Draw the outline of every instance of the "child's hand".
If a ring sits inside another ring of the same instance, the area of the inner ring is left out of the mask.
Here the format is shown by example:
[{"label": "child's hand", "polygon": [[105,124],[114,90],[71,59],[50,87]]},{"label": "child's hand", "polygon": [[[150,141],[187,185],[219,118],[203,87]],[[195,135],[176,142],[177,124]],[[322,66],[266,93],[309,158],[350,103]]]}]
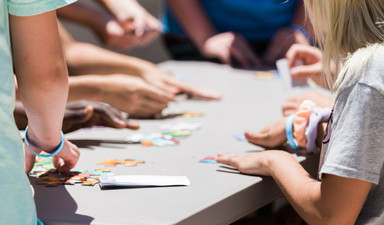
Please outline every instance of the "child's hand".
[{"label": "child's hand", "polygon": [[284,117],[273,124],[268,126],[263,129],[258,133],[255,133],[245,132],[245,136],[249,142],[269,149],[278,147],[282,145],[287,141],[285,131],[285,129],[287,117]]},{"label": "child's hand", "polygon": [[67,105],[64,117],[63,125],[62,129],[64,133],[70,132],[84,127],[89,127],[98,125],[101,126],[105,126],[115,128],[126,128],[135,130],[139,128],[139,123],[129,120],[125,114],[107,104],[91,101],[82,100],[78,101],[69,102]]},{"label": "child's hand", "polygon": [[240,155],[229,153],[219,153],[216,159],[217,162],[220,163],[226,164],[234,167],[238,169],[241,173],[250,174],[255,174],[265,176],[270,176],[270,173],[268,169],[268,157],[271,153],[271,151],[266,151],[268,152],[259,152],[242,155]]},{"label": "child's hand", "polygon": [[218,58],[222,63],[233,66],[233,59],[237,61],[237,62],[241,68],[256,68],[261,66],[260,60],[252,51],[246,39],[241,35],[236,33],[230,32],[223,33],[217,34],[207,39],[204,43],[200,48],[204,56],[211,58]]},{"label": "child's hand", "polygon": [[[291,75],[293,80],[301,80],[305,79],[310,78],[318,84],[326,88],[326,83],[322,76],[323,71],[322,58],[323,56],[321,51],[317,48],[311,46],[299,44],[294,44],[289,49],[286,54],[286,58],[290,61],[289,62],[291,69]],[[296,65],[299,60],[304,65]]]},{"label": "child's hand", "polygon": [[[53,158],[53,165],[61,172],[66,172],[71,170],[76,164],[80,155],[80,153],[77,147],[73,144],[67,140],[65,139],[64,145],[62,150],[56,155]],[[28,173],[32,170],[33,167],[35,162],[36,156],[27,146],[24,141],[25,161],[25,172]]]},{"label": "child's hand", "polygon": [[59,172],[67,172],[74,168],[77,162],[80,155],[80,153],[77,147],[73,144],[67,140],[65,139],[64,145],[63,148],[57,155],[53,156],[53,165],[57,168]]}]

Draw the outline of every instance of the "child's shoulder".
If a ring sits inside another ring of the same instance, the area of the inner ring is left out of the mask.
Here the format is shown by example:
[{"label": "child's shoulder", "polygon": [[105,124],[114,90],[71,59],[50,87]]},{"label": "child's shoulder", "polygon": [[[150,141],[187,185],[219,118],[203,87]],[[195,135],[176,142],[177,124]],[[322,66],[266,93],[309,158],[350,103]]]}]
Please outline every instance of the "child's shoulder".
[{"label": "child's shoulder", "polygon": [[379,45],[374,48],[372,55],[369,59],[365,69],[364,69],[361,77],[358,82],[372,87],[374,88],[382,94],[384,95],[384,60],[383,62],[384,56],[384,45]]},{"label": "child's shoulder", "polygon": [[344,79],[338,90],[339,93],[346,89],[358,84],[369,86],[378,91],[384,96],[384,45],[377,44],[360,49],[351,55],[348,59],[341,73]]}]

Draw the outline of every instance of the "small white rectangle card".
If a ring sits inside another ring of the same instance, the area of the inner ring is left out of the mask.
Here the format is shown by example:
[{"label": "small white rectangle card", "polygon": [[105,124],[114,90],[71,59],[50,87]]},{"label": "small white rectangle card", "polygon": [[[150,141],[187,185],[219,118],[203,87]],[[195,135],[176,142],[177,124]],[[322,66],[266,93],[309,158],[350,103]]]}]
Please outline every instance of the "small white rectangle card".
[{"label": "small white rectangle card", "polygon": [[176,186],[190,186],[190,181],[187,177],[183,176],[171,176],[149,175],[119,175],[121,176],[99,177],[99,184],[102,188],[105,187],[155,187]]},{"label": "small white rectangle card", "polygon": [[291,77],[289,64],[288,60],[284,58],[284,59],[277,60],[276,65],[281,78],[285,88],[289,90],[292,89],[292,79]]}]

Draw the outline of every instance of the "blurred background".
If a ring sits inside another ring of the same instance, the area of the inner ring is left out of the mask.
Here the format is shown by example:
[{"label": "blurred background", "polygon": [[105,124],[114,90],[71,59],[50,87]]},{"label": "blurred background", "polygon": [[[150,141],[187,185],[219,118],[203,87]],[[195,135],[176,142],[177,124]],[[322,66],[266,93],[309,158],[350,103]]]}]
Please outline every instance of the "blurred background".
[{"label": "blurred background", "polygon": [[[131,50],[123,52],[118,50],[118,52],[137,57],[156,63],[162,62],[170,59],[167,53],[162,44],[160,35],[155,41],[150,44],[146,46],[141,47],[137,47]],[[62,20],[61,21],[73,36],[76,40],[80,41],[89,42],[105,48],[107,47],[100,42],[93,33],[89,28],[73,23]],[[160,16],[162,5],[162,1],[154,0],[138,0],[139,3],[153,15],[157,18],[161,17]],[[99,0],[79,0],[79,3],[101,10],[103,8],[95,2]],[[112,49],[110,50],[116,51],[116,49]]]}]

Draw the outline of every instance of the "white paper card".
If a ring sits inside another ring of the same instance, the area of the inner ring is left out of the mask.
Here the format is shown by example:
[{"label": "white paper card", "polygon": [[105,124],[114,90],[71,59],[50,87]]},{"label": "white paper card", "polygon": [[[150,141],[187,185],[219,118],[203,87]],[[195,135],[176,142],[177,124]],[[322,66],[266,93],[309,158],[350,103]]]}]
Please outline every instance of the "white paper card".
[{"label": "white paper card", "polygon": [[154,186],[152,187],[177,186],[190,186],[190,181],[187,177],[183,176],[170,176],[148,175],[120,175],[122,176],[100,177],[99,183],[101,187],[125,187],[123,186],[130,187],[147,187]]},{"label": "white paper card", "polygon": [[282,81],[285,88],[289,90],[292,89],[292,79],[291,77],[289,63],[287,59],[285,58],[276,61],[276,65]]}]

